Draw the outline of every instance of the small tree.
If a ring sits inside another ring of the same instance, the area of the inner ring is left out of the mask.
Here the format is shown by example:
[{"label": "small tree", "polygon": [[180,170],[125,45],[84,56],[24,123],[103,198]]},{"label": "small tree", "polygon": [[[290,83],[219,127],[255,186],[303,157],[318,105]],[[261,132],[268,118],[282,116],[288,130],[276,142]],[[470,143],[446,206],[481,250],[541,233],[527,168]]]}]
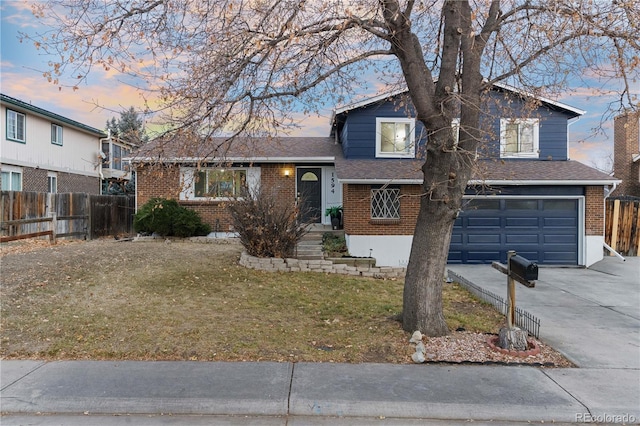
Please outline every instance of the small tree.
[{"label": "small tree", "polygon": [[308,231],[308,226],[302,219],[303,215],[299,207],[302,203],[296,206],[290,203],[281,203],[278,195],[279,189],[259,187],[254,189],[247,189],[242,197],[229,204],[228,208],[232,216],[234,229],[239,235],[241,243],[250,255],[260,257],[291,257],[294,253],[297,244]]},{"label": "small tree", "polygon": [[148,142],[149,138],[144,127],[144,123],[143,120],[133,106],[132,106],[127,110],[122,111],[118,120],[114,117],[106,121],[106,129],[115,137],[120,138],[132,144],[139,146]]}]

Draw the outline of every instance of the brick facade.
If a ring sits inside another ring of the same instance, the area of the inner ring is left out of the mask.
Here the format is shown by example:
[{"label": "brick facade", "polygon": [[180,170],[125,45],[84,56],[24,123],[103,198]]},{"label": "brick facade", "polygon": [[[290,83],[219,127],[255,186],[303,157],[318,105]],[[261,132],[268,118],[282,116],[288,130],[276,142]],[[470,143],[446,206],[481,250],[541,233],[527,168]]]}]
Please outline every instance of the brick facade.
[{"label": "brick facade", "polygon": [[[233,231],[232,220],[227,208],[229,201],[189,200],[180,200],[180,194],[182,190],[180,186],[180,167],[176,165],[168,165],[164,166],[138,166],[136,178],[137,192],[137,204],[139,208],[152,198],[172,198],[178,200],[179,204],[197,212],[203,221],[211,226],[213,232],[228,232]],[[295,203],[295,166],[291,164],[262,164],[261,169],[260,186],[267,188],[276,188],[279,203]],[[291,172],[289,177],[285,176],[285,169]]]},{"label": "brick facade", "polygon": [[[56,172],[57,180],[57,193],[77,193],[100,194],[100,178],[83,175],[64,172]],[[40,168],[22,167],[22,190],[33,192],[48,192],[48,170]]]},{"label": "brick facade", "polygon": [[585,235],[601,236],[604,235],[605,207],[604,202],[604,188],[601,186],[589,186],[585,188]]},{"label": "brick facade", "polygon": [[354,235],[413,235],[418,214],[420,201],[420,185],[400,185],[400,220],[377,220],[371,219],[371,185],[363,185],[345,184],[343,188],[343,218],[345,234]]},{"label": "brick facade", "polygon": [[640,154],[640,112],[629,112],[614,118],[614,177],[622,181],[611,195],[615,196],[631,196],[640,197],[640,161],[633,162],[633,156]]}]

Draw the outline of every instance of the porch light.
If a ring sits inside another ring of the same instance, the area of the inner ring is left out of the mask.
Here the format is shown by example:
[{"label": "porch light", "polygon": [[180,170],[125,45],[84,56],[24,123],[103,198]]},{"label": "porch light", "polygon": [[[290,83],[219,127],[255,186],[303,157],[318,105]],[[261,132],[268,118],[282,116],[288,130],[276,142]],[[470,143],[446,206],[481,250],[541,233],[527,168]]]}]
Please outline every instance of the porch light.
[{"label": "porch light", "polygon": [[291,170],[289,169],[284,169],[284,176],[286,177],[290,177],[291,175]]}]

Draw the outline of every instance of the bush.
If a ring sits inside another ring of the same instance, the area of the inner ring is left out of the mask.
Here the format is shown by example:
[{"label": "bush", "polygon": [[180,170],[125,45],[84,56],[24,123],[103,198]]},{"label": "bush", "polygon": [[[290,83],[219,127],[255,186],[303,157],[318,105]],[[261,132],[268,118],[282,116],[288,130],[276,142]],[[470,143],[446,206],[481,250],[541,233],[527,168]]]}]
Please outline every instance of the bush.
[{"label": "bush", "polygon": [[281,203],[277,188],[269,189],[258,188],[254,190],[246,190],[243,197],[229,204],[229,209],[232,217],[234,229],[239,235],[241,243],[249,255],[260,257],[290,257],[294,254],[297,243],[309,231],[307,226],[301,219],[301,211],[291,203]]},{"label": "bush", "polygon": [[136,232],[143,233],[154,233],[165,236],[190,237],[196,235],[207,235],[211,230],[209,225],[202,222],[197,212],[190,210],[179,205],[176,200],[159,198],[153,198],[140,208],[134,218],[134,228]]},{"label": "bush", "polygon": [[323,251],[327,253],[332,253],[348,255],[348,251],[344,235],[336,235],[332,233],[325,232],[322,237]]}]

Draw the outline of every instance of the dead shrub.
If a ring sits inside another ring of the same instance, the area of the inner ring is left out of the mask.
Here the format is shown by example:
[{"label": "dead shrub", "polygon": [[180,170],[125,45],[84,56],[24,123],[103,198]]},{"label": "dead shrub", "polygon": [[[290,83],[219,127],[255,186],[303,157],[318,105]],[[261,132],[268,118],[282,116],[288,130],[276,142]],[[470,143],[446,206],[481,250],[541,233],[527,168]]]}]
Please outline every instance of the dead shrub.
[{"label": "dead shrub", "polygon": [[308,231],[308,224],[301,220],[304,216],[299,207],[291,203],[282,203],[278,195],[279,189],[258,187],[253,189],[246,189],[243,195],[228,206],[232,217],[234,229],[239,235],[240,241],[249,255],[260,257],[278,257],[283,258],[293,256],[297,244]]}]

